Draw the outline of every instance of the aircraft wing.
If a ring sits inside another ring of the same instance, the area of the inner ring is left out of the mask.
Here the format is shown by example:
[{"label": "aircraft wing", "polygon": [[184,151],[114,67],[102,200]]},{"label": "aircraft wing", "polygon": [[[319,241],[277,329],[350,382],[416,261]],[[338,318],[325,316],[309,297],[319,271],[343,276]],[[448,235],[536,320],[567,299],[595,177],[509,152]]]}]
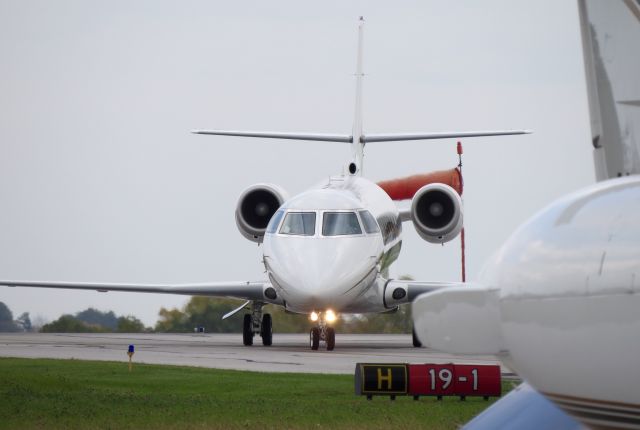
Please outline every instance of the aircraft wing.
[{"label": "aircraft wing", "polygon": [[471,285],[458,282],[437,282],[417,281],[396,279],[392,279],[387,281],[384,292],[384,302],[386,307],[389,308],[400,305],[413,302],[427,293],[433,293],[442,290],[448,290]]},{"label": "aircraft wing", "polygon": [[69,282],[25,281],[0,280],[0,285],[11,287],[26,287],[49,288],[81,290],[94,290],[100,292],[116,291],[121,292],[156,293],[201,296],[226,297],[260,301],[271,303],[280,304],[280,299],[271,300],[265,294],[265,290],[272,286],[267,282],[225,282],[182,284],[135,284],[113,283],[89,283]]}]

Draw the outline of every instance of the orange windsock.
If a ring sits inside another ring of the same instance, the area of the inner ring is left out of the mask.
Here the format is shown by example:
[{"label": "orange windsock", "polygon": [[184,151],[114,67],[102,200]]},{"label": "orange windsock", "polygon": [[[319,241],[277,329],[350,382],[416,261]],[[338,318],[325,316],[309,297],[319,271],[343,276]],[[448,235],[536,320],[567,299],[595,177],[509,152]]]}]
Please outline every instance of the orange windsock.
[{"label": "orange windsock", "polygon": [[439,171],[416,175],[403,178],[384,181],[376,183],[390,196],[391,200],[404,200],[411,199],[420,188],[431,183],[442,183],[450,186],[454,189],[461,195],[463,191],[463,183],[461,173],[458,167],[449,170]]}]

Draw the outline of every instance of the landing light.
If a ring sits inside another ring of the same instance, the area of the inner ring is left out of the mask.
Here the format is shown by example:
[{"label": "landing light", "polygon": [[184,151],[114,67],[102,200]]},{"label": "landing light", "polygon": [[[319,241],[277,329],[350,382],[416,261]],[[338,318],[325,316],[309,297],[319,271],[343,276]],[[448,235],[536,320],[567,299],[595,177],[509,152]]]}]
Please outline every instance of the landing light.
[{"label": "landing light", "polygon": [[332,323],[336,321],[337,317],[333,310],[328,309],[325,314],[325,318],[327,322]]},{"label": "landing light", "polygon": [[318,320],[319,315],[315,312],[312,312],[310,315],[310,320],[314,322]]}]

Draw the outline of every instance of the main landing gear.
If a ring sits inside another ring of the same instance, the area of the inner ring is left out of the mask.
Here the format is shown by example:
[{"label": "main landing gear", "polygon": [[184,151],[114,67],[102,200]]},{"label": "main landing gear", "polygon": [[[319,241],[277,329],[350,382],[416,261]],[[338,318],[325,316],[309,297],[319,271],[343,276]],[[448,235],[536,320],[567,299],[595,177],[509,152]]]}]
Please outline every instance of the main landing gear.
[{"label": "main landing gear", "polygon": [[332,351],[335,346],[335,328],[328,326],[324,313],[317,316],[317,326],[312,328],[310,331],[310,346],[312,350],[318,350],[321,341],[326,342],[326,347],[328,351]]},{"label": "main landing gear", "polygon": [[264,346],[268,346],[272,345],[272,319],[270,314],[263,314],[262,311],[263,303],[257,302],[252,302],[251,307],[251,314],[244,314],[243,327],[243,344],[250,347],[253,343],[253,337],[258,333],[262,338],[262,342]]}]

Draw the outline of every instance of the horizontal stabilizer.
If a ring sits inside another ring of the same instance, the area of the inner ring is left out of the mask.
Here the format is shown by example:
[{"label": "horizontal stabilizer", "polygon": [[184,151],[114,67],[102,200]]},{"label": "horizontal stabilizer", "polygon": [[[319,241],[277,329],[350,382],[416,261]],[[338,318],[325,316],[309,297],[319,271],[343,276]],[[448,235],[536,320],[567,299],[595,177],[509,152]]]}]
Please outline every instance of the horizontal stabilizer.
[{"label": "horizontal stabilizer", "polygon": [[363,143],[378,142],[402,141],[419,140],[445,139],[447,138],[459,138],[480,137],[495,136],[514,135],[529,134],[533,132],[529,130],[497,130],[495,131],[480,131],[458,132],[446,132],[424,133],[400,134],[363,135],[361,139]]},{"label": "horizontal stabilizer", "polygon": [[[533,132],[529,130],[498,130],[494,131],[445,132],[401,134],[381,134],[363,135],[360,139],[361,143],[401,141],[418,140],[430,140],[437,139],[460,138],[497,136],[529,134]],[[354,138],[349,135],[313,133],[283,132],[257,131],[219,130],[192,130],[193,134],[262,138],[316,141],[338,142],[351,143]]]},{"label": "horizontal stabilizer", "polygon": [[191,133],[205,135],[214,135],[261,138],[283,139],[296,140],[321,141],[350,143],[352,140],[352,136],[346,135],[323,134],[315,133],[276,132],[262,131],[246,131],[224,130],[193,130]]}]

